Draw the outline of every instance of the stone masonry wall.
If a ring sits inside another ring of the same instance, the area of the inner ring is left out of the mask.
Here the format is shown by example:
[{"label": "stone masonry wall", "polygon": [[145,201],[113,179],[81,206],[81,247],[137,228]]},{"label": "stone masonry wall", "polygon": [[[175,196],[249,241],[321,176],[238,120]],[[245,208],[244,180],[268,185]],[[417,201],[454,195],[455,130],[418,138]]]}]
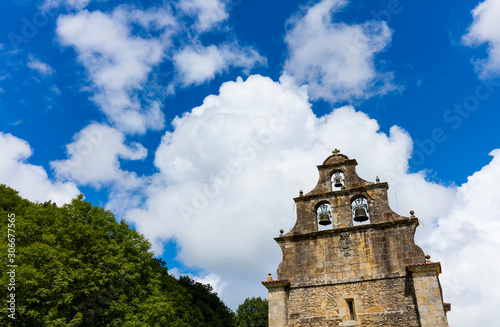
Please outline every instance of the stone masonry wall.
[{"label": "stone masonry wall", "polygon": [[328,283],[335,283],[387,277],[406,276],[406,266],[425,262],[424,252],[414,243],[413,237],[417,222],[417,219],[407,219],[391,223],[363,225],[347,228],[321,231],[305,235],[287,236],[275,238],[283,250],[283,260],[278,269],[278,279],[292,279],[294,286],[307,286]]},{"label": "stone masonry wall", "polygon": [[417,306],[420,316],[422,327],[444,327],[448,326],[447,319],[443,304],[440,284],[439,283],[438,275],[440,272],[440,267],[438,263],[429,263],[431,264],[420,265],[409,268],[412,273],[413,283],[417,301],[416,300]]},{"label": "stone masonry wall", "polygon": [[288,303],[290,291],[289,286],[289,281],[272,281],[270,276],[267,281],[262,284],[268,288],[268,305],[269,309],[268,314],[269,327],[286,327],[288,319]]},{"label": "stone masonry wall", "polygon": [[[400,277],[353,283],[349,283],[317,287],[297,288],[292,288],[288,303],[289,320],[287,326],[302,327],[343,326],[352,326],[375,327],[385,326],[392,327],[420,327],[416,311],[411,279],[404,277]],[[351,320],[349,308],[346,300],[352,300],[354,309],[355,320]]]}]

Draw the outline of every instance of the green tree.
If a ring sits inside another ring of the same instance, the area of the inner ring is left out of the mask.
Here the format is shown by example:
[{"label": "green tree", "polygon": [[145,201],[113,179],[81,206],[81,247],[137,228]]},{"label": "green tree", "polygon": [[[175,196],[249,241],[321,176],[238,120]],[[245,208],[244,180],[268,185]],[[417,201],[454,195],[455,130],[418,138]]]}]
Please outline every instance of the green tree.
[{"label": "green tree", "polygon": [[[0,279],[0,297],[4,305],[0,306],[0,326],[115,326],[119,327],[154,326],[177,326],[181,327],[204,326],[207,319],[218,319],[223,304],[207,286],[189,285],[185,281],[181,283],[169,274],[164,262],[154,258],[149,242],[141,235],[127,225],[124,220],[117,222],[113,214],[105,209],[91,205],[80,196],[69,204],[59,207],[52,203],[32,203],[22,198],[13,190],[0,184],[0,253],[3,263],[7,262],[8,247],[7,234],[9,216],[15,215],[15,226],[11,226],[15,236],[15,278],[16,320],[8,318],[9,313],[5,304],[11,292],[7,290],[10,276],[3,271],[7,264],[3,264]],[[205,297],[209,303],[202,302]]]},{"label": "green tree", "polygon": [[195,281],[186,276],[181,276],[179,279],[180,284],[184,286],[192,296],[194,306],[198,309],[197,318],[202,319],[202,327],[229,327],[234,326],[234,315],[231,311],[218,297],[210,285],[205,285]]},{"label": "green tree", "polygon": [[263,299],[259,298],[252,297],[245,300],[243,304],[239,305],[236,314],[236,327],[268,327],[268,301]]}]

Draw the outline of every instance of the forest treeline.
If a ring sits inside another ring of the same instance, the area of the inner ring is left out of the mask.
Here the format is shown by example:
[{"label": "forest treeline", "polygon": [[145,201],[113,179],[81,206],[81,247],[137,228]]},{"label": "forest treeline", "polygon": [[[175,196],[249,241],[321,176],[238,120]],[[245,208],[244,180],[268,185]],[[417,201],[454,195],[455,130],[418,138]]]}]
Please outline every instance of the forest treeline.
[{"label": "forest treeline", "polygon": [[119,223],[111,212],[85,201],[81,195],[70,203],[59,207],[50,202],[34,203],[20,197],[16,191],[4,185],[0,185],[0,230],[1,234],[0,251],[3,272],[0,278],[0,294],[2,301],[0,308],[0,326],[46,326],[114,326],[118,327],[169,326],[259,327],[267,325],[268,302],[259,298],[247,298],[234,313],[221,301],[211,287],[197,282],[187,276],[176,278],[169,274],[165,262],[155,257],[151,250],[151,244],[122,219]]}]

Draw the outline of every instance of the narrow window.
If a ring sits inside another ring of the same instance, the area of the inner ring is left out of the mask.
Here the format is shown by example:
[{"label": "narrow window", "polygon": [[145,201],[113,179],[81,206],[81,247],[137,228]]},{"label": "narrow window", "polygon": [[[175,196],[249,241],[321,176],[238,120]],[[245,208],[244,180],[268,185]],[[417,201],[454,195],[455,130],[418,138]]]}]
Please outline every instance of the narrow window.
[{"label": "narrow window", "polygon": [[350,319],[351,320],[355,320],[354,306],[353,299],[346,299],[347,304],[349,309]]}]

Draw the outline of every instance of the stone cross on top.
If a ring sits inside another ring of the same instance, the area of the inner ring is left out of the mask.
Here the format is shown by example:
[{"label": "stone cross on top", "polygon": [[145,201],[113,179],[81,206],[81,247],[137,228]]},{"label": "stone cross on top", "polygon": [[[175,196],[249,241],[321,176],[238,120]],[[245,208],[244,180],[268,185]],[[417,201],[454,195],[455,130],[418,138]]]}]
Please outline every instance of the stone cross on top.
[{"label": "stone cross on top", "polygon": [[340,153],[340,149],[339,151],[337,148],[331,152],[336,156],[337,156],[338,153]]}]

